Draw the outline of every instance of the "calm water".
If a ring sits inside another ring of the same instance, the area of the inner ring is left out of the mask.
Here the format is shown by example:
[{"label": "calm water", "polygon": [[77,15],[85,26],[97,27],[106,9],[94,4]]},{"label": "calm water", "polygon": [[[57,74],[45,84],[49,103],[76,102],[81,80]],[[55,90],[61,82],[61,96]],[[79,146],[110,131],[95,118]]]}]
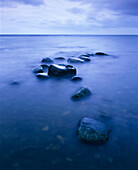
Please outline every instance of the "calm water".
[{"label": "calm water", "polygon": [[[0,170],[78,170],[99,170],[103,169],[110,170],[123,170],[138,169],[138,75],[138,36],[1,36],[0,39]],[[82,64],[73,64],[77,69],[78,75],[83,78],[83,82],[73,82],[68,79],[57,80],[53,79],[39,81],[32,72],[33,68],[38,65],[43,57],[49,57],[53,58],[59,56],[64,56],[66,59],[71,56],[78,56],[85,53],[92,53],[97,51],[102,51],[111,55],[103,57],[91,57],[91,62]],[[84,116],[95,118],[104,122],[112,129],[108,142],[103,145],[89,145],[80,143],[77,138],[76,131],[78,121]],[[93,95],[85,100],[75,102],[70,99],[71,95],[82,86],[86,86],[92,91]],[[11,85],[11,81],[19,81],[21,85]]]}]

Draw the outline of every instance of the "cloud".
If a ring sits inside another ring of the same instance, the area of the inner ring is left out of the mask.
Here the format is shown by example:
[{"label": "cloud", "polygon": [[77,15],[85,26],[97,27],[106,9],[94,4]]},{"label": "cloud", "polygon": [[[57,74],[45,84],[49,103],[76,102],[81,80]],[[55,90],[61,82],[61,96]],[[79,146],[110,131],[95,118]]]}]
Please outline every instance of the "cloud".
[{"label": "cloud", "polygon": [[0,9],[1,11],[1,32],[4,33],[62,33],[74,33],[78,34],[83,33],[87,34],[88,33],[111,33],[111,32],[115,33],[115,29],[118,34],[119,30],[122,34],[124,28],[124,32],[130,32],[134,33],[138,33],[138,13],[136,9],[138,4],[136,0],[126,0],[124,3],[124,0],[118,0],[114,1],[108,0],[2,0],[3,4]]}]

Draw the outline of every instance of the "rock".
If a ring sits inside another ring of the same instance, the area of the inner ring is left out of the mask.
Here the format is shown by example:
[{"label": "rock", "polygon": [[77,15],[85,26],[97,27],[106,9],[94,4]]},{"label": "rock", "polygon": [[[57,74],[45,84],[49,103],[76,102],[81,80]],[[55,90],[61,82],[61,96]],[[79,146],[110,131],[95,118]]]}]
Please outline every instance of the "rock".
[{"label": "rock", "polygon": [[86,87],[82,87],[79,89],[80,90],[76,92],[71,98],[74,100],[78,100],[85,97],[90,96],[92,94],[90,90]]},{"label": "rock", "polygon": [[70,57],[70,59],[69,57],[67,61],[73,63],[84,63],[84,60],[80,59],[81,58]]},{"label": "rock", "polygon": [[101,52],[96,52],[95,55],[108,55],[108,54]]},{"label": "rock", "polygon": [[50,77],[49,76],[47,73],[37,73],[36,75],[37,77],[46,79]]},{"label": "rock", "polygon": [[41,64],[41,67],[46,68],[50,67],[49,66],[48,64]]},{"label": "rock", "polygon": [[13,81],[9,84],[14,85],[20,85],[20,82],[16,81]]},{"label": "rock", "polygon": [[84,56],[80,56],[79,58],[85,61],[90,61],[92,60],[88,57]]},{"label": "rock", "polygon": [[43,71],[43,70],[42,66],[40,66],[36,67],[33,71],[35,73],[42,73]]},{"label": "rock", "polygon": [[109,130],[105,124],[97,120],[89,118],[84,118],[79,121],[79,126],[77,131],[78,135],[78,137],[81,141],[85,142],[98,144],[103,143],[107,141],[109,137]]},{"label": "rock", "polygon": [[74,81],[81,81],[83,79],[81,77],[75,76],[74,77],[73,76],[71,80]]},{"label": "rock", "polygon": [[65,58],[63,57],[57,57],[53,59],[60,60],[65,60]]},{"label": "rock", "polygon": [[41,62],[53,63],[52,62],[54,61],[52,59],[48,58],[43,58]]},{"label": "rock", "polygon": [[75,75],[76,75],[76,68],[72,67],[74,66],[65,65],[61,65],[54,64],[50,65],[50,66],[48,70],[48,74],[49,76],[58,77],[71,77]]}]

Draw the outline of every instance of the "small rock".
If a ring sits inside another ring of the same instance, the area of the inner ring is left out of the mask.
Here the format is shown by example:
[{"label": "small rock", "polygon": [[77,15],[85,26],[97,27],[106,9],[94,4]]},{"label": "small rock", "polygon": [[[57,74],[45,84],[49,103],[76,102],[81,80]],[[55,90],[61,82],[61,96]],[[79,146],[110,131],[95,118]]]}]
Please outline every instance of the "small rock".
[{"label": "small rock", "polygon": [[49,78],[49,75],[46,73],[37,73],[36,76],[40,78],[45,78],[45,79]]},{"label": "small rock", "polygon": [[105,124],[97,120],[89,118],[84,118],[79,121],[79,126],[77,131],[78,135],[78,137],[81,141],[85,142],[98,144],[103,143],[107,141],[109,137],[109,130]]},{"label": "small rock", "polygon": [[40,66],[36,67],[33,71],[35,73],[43,73],[43,69],[42,66]]},{"label": "small rock", "polygon": [[95,55],[108,55],[108,54],[101,52],[96,52]]},{"label": "small rock", "polygon": [[45,62],[52,63],[53,61],[53,60],[47,57],[48,58],[43,58],[41,62]]},{"label": "small rock", "polygon": [[49,66],[48,64],[41,64],[41,67],[46,68],[50,67]]},{"label": "small rock", "polygon": [[81,77],[75,76],[74,77],[73,76],[71,80],[74,81],[81,81],[83,79]]},{"label": "small rock", "polygon": [[84,60],[80,59],[81,58],[70,57],[70,59],[69,57],[67,61],[73,63],[84,63]]},{"label": "small rock", "polygon": [[13,81],[9,84],[14,85],[20,85],[20,82],[16,81]]},{"label": "small rock", "polygon": [[91,95],[92,94],[90,90],[86,87],[81,87],[83,88],[79,88],[81,89],[75,93],[71,98],[75,100],[79,100],[80,99]]},{"label": "small rock", "polygon": [[60,60],[65,60],[65,58],[63,57],[57,57],[53,59]]},{"label": "small rock", "polygon": [[92,60],[88,57],[84,56],[80,56],[79,58],[85,61],[90,61]]},{"label": "small rock", "polygon": [[76,75],[76,68],[73,67],[68,65],[59,65],[54,64],[50,65],[50,66],[48,70],[48,75],[54,77],[71,77],[75,75]]}]

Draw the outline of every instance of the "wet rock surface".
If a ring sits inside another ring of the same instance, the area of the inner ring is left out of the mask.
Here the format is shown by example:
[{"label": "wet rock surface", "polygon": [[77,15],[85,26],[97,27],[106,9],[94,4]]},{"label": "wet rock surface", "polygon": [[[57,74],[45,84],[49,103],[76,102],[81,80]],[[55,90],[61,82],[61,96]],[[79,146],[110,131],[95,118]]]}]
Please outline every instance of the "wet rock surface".
[{"label": "wet rock surface", "polygon": [[76,75],[76,68],[72,67],[74,66],[65,65],[61,65],[54,64],[50,65],[50,66],[48,70],[48,75],[52,77],[71,77],[75,75]]},{"label": "wet rock surface", "polygon": [[71,80],[74,81],[81,81],[82,79],[82,78],[78,76],[74,76],[74,78],[73,76]]},{"label": "wet rock surface", "polygon": [[77,131],[78,137],[80,140],[84,142],[97,144],[104,143],[108,140],[109,136],[109,132],[110,132],[106,125],[103,123],[97,120],[85,117],[86,118],[81,119],[79,122],[79,126]]},{"label": "wet rock surface", "polygon": [[70,57],[70,59],[69,57],[67,61],[73,63],[84,63],[84,60],[83,60],[79,58],[74,57]]},{"label": "wet rock surface", "polygon": [[41,62],[52,63],[53,61],[53,60],[47,57],[48,58],[43,58]]},{"label": "wet rock surface", "polygon": [[44,68],[44,69],[49,67],[49,65],[47,64],[41,64],[41,67]]},{"label": "wet rock surface", "polygon": [[81,87],[71,98],[74,100],[79,100],[85,97],[87,97],[91,95],[92,94],[90,90],[86,87]]},{"label": "wet rock surface", "polygon": [[80,56],[79,58],[83,60],[88,62],[92,60],[88,57],[86,56]]},{"label": "wet rock surface", "polygon": [[63,57],[57,57],[53,59],[57,60],[65,60],[65,58]]},{"label": "wet rock surface", "polygon": [[38,73],[35,75],[39,78],[43,78],[46,79],[50,78],[48,74],[46,73]]},{"label": "wet rock surface", "polygon": [[43,70],[42,66],[40,66],[36,67],[33,71],[35,73],[42,73],[43,71]]}]

